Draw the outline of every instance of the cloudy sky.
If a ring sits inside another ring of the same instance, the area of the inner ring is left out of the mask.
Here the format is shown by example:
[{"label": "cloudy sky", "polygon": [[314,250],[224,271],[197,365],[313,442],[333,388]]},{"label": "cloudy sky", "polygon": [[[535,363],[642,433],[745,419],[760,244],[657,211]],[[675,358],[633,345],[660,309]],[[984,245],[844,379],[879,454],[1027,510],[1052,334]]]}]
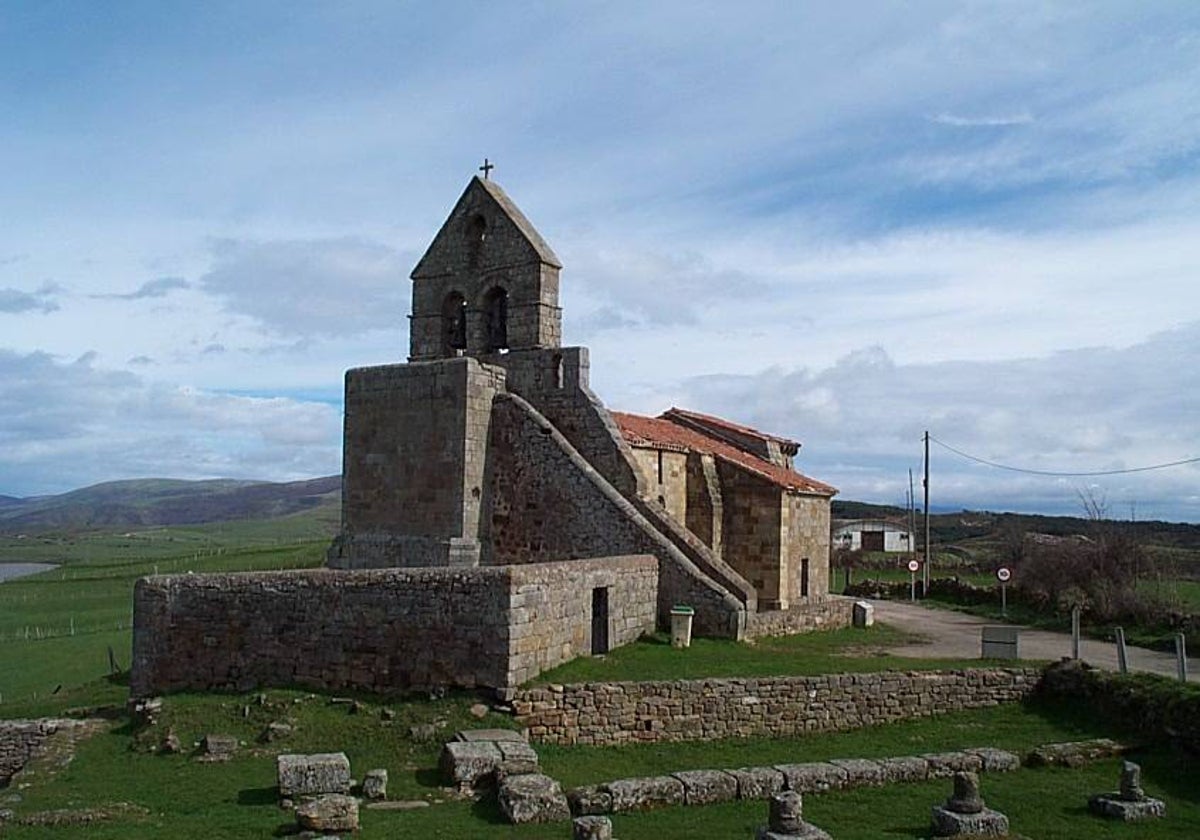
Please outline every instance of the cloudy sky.
[{"label": "cloudy sky", "polygon": [[[800,469],[841,488],[843,498],[902,504],[924,431],[970,455],[1051,473],[1117,470],[1200,457],[1200,4],[1189,2],[605,2],[544,3],[0,2],[0,449],[0,494],[29,496],[130,476],[298,478],[339,472],[342,374],[347,367],[405,360],[410,270],[482,159],[562,258],[565,342],[591,346],[594,388],[609,406],[652,414],[678,404],[801,439]],[[1113,515],[1200,521],[1200,464],[1115,476],[1050,478],[976,465],[934,444],[934,505],[1077,513],[1080,489],[1105,497]]]}]

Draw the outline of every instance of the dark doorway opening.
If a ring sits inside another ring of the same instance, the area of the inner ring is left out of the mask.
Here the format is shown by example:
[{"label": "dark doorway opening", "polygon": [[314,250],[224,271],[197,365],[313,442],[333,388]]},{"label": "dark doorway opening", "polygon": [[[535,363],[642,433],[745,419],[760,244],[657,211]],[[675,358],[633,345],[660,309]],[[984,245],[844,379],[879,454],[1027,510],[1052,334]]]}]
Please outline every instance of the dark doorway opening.
[{"label": "dark doorway opening", "polygon": [[810,559],[804,557],[801,561],[801,568],[800,593],[801,597],[809,597]]},{"label": "dark doorway opening", "polygon": [[884,531],[868,531],[864,530],[861,534],[861,545],[863,551],[884,551],[885,539]]},{"label": "dark doorway opening", "polygon": [[597,587],[592,590],[592,640],[591,651],[592,655],[606,654],[609,650],[609,606],[608,597],[609,591],[607,587]]}]

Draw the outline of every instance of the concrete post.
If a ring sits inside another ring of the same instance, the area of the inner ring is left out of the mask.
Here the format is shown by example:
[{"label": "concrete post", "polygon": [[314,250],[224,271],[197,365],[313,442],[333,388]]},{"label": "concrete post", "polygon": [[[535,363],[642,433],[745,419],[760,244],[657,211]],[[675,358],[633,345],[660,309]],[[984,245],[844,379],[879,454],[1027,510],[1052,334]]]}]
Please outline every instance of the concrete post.
[{"label": "concrete post", "polygon": [[1125,674],[1129,673],[1126,643],[1124,631],[1122,627],[1117,627],[1115,631],[1116,635],[1116,640],[1118,660],[1118,664],[1120,673]]},{"label": "concrete post", "polygon": [[1179,680],[1186,683],[1188,678],[1188,670],[1186,648],[1186,635],[1181,632],[1176,634],[1175,643],[1175,647],[1177,659],[1177,668]]}]

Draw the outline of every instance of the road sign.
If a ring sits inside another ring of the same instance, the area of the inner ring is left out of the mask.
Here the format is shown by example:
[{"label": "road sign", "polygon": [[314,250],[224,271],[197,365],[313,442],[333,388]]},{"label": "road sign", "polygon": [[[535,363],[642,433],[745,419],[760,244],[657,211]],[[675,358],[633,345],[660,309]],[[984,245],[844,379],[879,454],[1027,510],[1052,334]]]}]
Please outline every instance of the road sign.
[{"label": "road sign", "polygon": [[920,562],[914,559],[908,562],[907,567],[910,572],[915,573],[920,569]]},{"label": "road sign", "polygon": [[1006,567],[1000,567],[996,572],[997,579],[1002,583],[1008,582],[1011,578],[1011,571]]}]

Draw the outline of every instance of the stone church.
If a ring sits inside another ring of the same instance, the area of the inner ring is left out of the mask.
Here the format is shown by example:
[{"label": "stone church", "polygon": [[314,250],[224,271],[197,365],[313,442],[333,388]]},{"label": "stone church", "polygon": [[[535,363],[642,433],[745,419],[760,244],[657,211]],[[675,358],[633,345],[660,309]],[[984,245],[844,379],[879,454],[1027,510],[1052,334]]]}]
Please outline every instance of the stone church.
[{"label": "stone church", "polygon": [[473,178],[413,272],[409,362],[350,370],[345,378],[342,526],[322,570],[144,577],[134,588],[132,695],[177,691],[295,685],[392,693],[442,686],[497,689],[504,697],[537,674],[580,655],[603,653],[666,624],[673,605],[692,606],[698,634],[739,639],[849,624],[850,601],[827,595],[831,488],[794,470],[799,443],[718,418],[674,407],[656,418],[609,411],[590,389],[587,348],[561,346],[560,260],[495,181]]},{"label": "stone church", "polygon": [[[660,560],[659,615],[677,602],[694,605],[700,632],[741,637],[769,625],[803,627],[827,597],[831,498],[837,490],[794,471],[798,443],[711,416],[675,408],[655,418],[608,411],[588,386],[588,349],[562,346],[562,313],[558,302],[561,260],[495,181],[474,177],[413,272],[409,364],[351,370],[346,377],[343,531],[330,552],[330,567],[344,568],[507,565],[649,553]],[[597,495],[610,516],[624,520],[621,528],[597,528]]]}]

